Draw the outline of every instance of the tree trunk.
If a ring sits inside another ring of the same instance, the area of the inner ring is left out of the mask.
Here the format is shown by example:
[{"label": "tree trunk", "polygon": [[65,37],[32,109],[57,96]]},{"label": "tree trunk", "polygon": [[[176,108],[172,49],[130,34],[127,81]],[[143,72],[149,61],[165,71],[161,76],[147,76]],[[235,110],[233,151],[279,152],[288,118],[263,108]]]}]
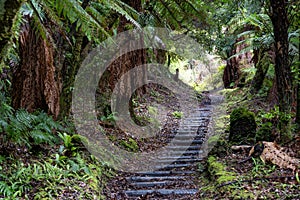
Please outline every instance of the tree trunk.
[{"label": "tree trunk", "polygon": [[[134,94],[130,94],[133,88],[133,85],[144,82],[147,79],[146,68],[141,66],[146,63],[146,49],[141,49],[134,51],[126,51],[126,49],[130,49],[131,46],[137,44],[133,44],[131,40],[123,42],[125,43],[119,48],[123,51],[127,52],[114,61],[108,68],[99,81],[99,86],[97,98],[98,106],[98,112],[103,115],[107,115],[111,113],[110,101],[111,95],[116,85],[119,84],[119,88],[117,97],[116,102],[116,110],[121,111],[124,103],[129,103],[129,110],[132,115],[132,104],[129,102],[125,102],[126,96],[129,94],[134,95],[138,95],[144,92],[144,88],[139,88]],[[133,8],[139,12],[141,12],[142,9],[140,0],[129,1],[123,1]],[[126,26],[129,22],[123,17],[121,17],[118,32],[126,31]],[[120,79],[126,72],[140,65],[140,68],[133,74],[120,81]],[[142,46],[144,41],[142,33],[139,37],[140,46]],[[137,32],[136,34],[132,37],[136,37]]]},{"label": "tree trunk", "polygon": [[72,89],[74,85],[75,78],[78,71],[83,60],[82,52],[82,48],[84,36],[84,34],[80,32],[76,32],[74,35],[75,40],[75,45],[71,47],[68,51],[69,51],[71,56],[67,58],[66,59],[63,64],[63,66],[61,70],[61,73],[62,87],[60,95],[60,104],[61,110],[59,116],[60,120],[64,117],[69,116],[71,110],[72,94]]},{"label": "tree trunk", "polygon": [[[61,78],[61,86],[62,84],[60,95],[60,105],[61,109],[59,115],[60,120],[65,117],[70,115],[71,109],[72,97],[72,93],[75,80],[77,73],[83,60],[87,56],[87,52],[83,53],[85,47],[90,45],[80,28],[76,31],[77,22],[74,22],[71,26],[70,34],[70,38],[74,37],[74,45],[72,46],[66,45],[69,47],[65,51],[71,55],[63,61],[61,70],[60,74]],[[84,9],[86,9],[90,1],[91,0],[83,0],[80,6]]]},{"label": "tree trunk", "polygon": [[30,20],[28,16],[28,22],[21,27],[21,32],[19,41],[20,51],[20,64],[14,73],[13,71],[12,88],[12,104],[15,109],[24,108],[30,112],[41,109],[51,114],[56,118],[59,112],[59,92],[57,80],[55,74],[55,70],[53,58],[53,46],[48,42],[43,39],[40,35],[36,35],[36,31],[30,26]]},{"label": "tree trunk", "polygon": [[0,61],[2,61],[3,57],[1,57],[5,54],[3,51],[6,45],[9,41],[12,35],[12,28],[15,17],[21,6],[24,1],[25,0],[2,0],[0,4],[0,11],[1,9],[0,16],[0,22],[1,20],[0,27]]},{"label": "tree trunk", "polygon": [[[235,86],[236,85],[235,83],[239,78],[240,72],[239,68],[239,64],[235,58],[232,58],[226,61],[226,66],[224,70],[223,77],[223,83],[225,88],[231,88]],[[228,57],[230,57],[229,55]]]},{"label": "tree trunk", "polygon": [[[225,88],[231,88],[238,85],[240,81],[241,76],[240,65],[250,64],[252,56],[250,52],[247,52],[234,57],[230,58],[232,56],[239,53],[240,52],[245,48],[247,47],[247,44],[236,44],[245,39],[244,36],[243,36],[236,39],[235,44],[231,45],[231,50],[227,51],[227,58],[231,59],[227,59],[226,64],[223,75],[223,83]],[[242,31],[247,31],[252,29],[252,27],[250,26],[244,26]]]},{"label": "tree trunk", "polygon": [[254,94],[260,90],[262,86],[265,76],[268,70],[269,66],[270,65],[266,64],[265,54],[266,53],[262,51],[264,50],[254,50],[254,58],[257,57],[257,61],[256,59],[253,59],[254,61],[255,68],[257,69],[254,77],[252,81],[251,86],[250,92],[253,94]]},{"label": "tree trunk", "polygon": [[279,127],[280,135],[279,141],[281,142],[285,141],[291,137],[291,118],[290,120],[292,97],[292,81],[291,70],[288,59],[288,44],[289,46],[288,37],[288,28],[289,26],[287,12],[287,7],[288,2],[285,0],[270,0],[271,7],[270,8],[271,18],[274,30],[275,42],[275,52],[276,56],[275,61],[275,70],[277,87],[279,103],[280,117]]},{"label": "tree trunk", "polygon": [[254,62],[255,67],[257,70],[251,84],[251,88],[250,91],[253,95],[254,94],[260,90],[263,84],[264,80],[269,68],[269,66],[272,62],[274,65],[275,61],[275,54],[274,54],[273,50],[260,49],[258,50],[254,50],[253,62]]}]

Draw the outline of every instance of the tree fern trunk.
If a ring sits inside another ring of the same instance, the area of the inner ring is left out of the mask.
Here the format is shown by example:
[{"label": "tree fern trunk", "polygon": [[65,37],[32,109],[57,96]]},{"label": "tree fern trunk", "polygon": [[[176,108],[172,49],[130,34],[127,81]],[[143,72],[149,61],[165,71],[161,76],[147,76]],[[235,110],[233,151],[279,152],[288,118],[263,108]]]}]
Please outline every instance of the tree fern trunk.
[{"label": "tree fern trunk", "polygon": [[[70,53],[71,56],[66,59],[63,64],[61,71],[62,86],[62,90],[60,94],[60,105],[61,109],[59,115],[60,120],[64,117],[69,116],[71,111],[72,93],[72,89],[74,85],[76,75],[78,71],[83,60],[87,55],[82,55],[82,53],[84,46],[83,44],[85,36],[81,29],[77,30],[76,31],[77,22],[76,22],[71,25],[70,36],[70,37],[74,36],[75,40],[75,45],[66,50]],[[86,0],[82,1],[81,7],[85,10],[88,5],[90,0]]]},{"label": "tree fern trunk", "polygon": [[[110,101],[111,95],[116,85],[119,84],[120,88],[117,92],[116,106],[116,110],[120,111],[120,110],[124,109],[123,103],[129,104],[129,111],[132,112],[132,104],[126,101],[128,95],[139,95],[144,92],[142,87],[136,90],[135,94],[131,94],[134,85],[141,85],[138,83],[143,83],[147,79],[146,68],[141,66],[146,63],[146,52],[143,48],[133,51],[129,51],[130,47],[135,44],[129,40],[124,42],[121,46],[122,51],[127,52],[114,61],[108,68],[104,74],[101,78],[99,82],[99,86],[97,98],[98,100],[98,111],[102,114],[110,114],[105,111],[111,112],[110,105]],[[132,1],[123,1],[136,10],[140,12],[142,9],[140,0],[136,0]],[[127,24],[131,24],[123,17],[120,18],[120,24],[118,28],[118,33],[126,31]],[[131,74],[121,81],[120,82],[120,78],[127,72],[135,67],[139,67],[137,71]],[[143,35],[139,34],[139,41],[141,48],[144,42]],[[133,37],[137,37],[136,33]]]},{"label": "tree fern trunk", "polygon": [[290,120],[292,97],[292,79],[290,66],[288,60],[288,44],[289,46],[288,37],[288,28],[289,26],[287,12],[287,7],[288,1],[284,0],[271,0],[270,2],[271,8],[270,12],[271,14],[271,18],[274,30],[275,42],[275,52],[276,56],[275,61],[275,71],[279,102],[280,117],[279,128],[280,132],[280,136],[279,141],[285,141],[291,137],[291,118]]},{"label": "tree fern trunk", "polygon": [[50,43],[45,41],[30,25],[30,19],[26,18],[29,22],[23,25],[19,40],[20,52],[20,64],[14,72],[13,74],[12,87],[12,104],[15,109],[24,108],[31,112],[41,109],[51,114],[56,118],[59,112],[59,92],[57,80],[55,74],[55,70],[53,58],[53,47]]},{"label": "tree fern trunk", "polygon": [[251,86],[250,92],[253,94],[254,94],[260,90],[262,86],[266,75],[268,71],[271,60],[268,53],[269,52],[264,49],[260,49],[262,50],[255,50],[254,53],[254,57],[257,57],[257,61],[255,58],[254,60],[254,64],[256,69],[257,69],[254,77],[252,81]]},{"label": "tree fern trunk", "polygon": [[76,75],[80,67],[83,58],[81,54],[84,35],[83,33],[77,32],[76,32],[74,36],[75,40],[75,44],[73,48],[72,46],[70,51],[71,55],[71,56],[67,58],[63,64],[63,67],[61,72],[62,78],[62,90],[60,94],[60,104],[61,110],[59,116],[61,119],[66,116],[69,116],[71,110],[72,94],[72,88],[73,88]]}]

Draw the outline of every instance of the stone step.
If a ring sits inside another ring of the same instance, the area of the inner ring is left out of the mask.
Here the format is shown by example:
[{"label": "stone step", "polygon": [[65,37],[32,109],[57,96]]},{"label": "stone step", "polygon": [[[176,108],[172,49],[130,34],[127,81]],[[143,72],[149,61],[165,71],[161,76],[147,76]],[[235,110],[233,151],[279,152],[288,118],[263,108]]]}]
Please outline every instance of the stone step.
[{"label": "stone step", "polygon": [[175,134],[185,134],[189,133],[192,134],[196,134],[199,129],[202,130],[208,130],[208,128],[206,127],[201,127],[199,128],[200,127],[196,128],[190,129],[185,128],[187,129],[182,128],[171,134],[177,135]]},{"label": "stone step", "polygon": [[193,195],[197,193],[198,189],[193,187],[193,183],[190,179],[198,173],[195,169],[196,163],[202,161],[203,150],[201,150],[201,145],[205,142],[207,133],[209,130],[208,126],[212,115],[212,106],[204,106],[206,107],[201,107],[191,110],[181,122],[178,130],[174,129],[169,136],[172,145],[167,146],[163,154],[158,157],[155,164],[154,171],[146,171],[138,172],[133,175],[126,177],[130,189],[123,191],[127,197],[125,199],[143,199],[145,195],[151,195],[150,199],[172,199],[183,198],[188,199],[188,195]]},{"label": "stone step", "polygon": [[193,158],[189,159],[173,159],[175,160],[171,159],[166,159],[156,161],[159,163],[171,163],[175,164],[182,163],[190,163],[199,162],[203,160],[204,159],[198,158]]},{"label": "stone step", "polygon": [[193,195],[197,193],[199,191],[196,189],[156,189],[154,190],[129,190],[125,191],[125,194],[128,196],[132,196],[130,197],[136,196],[134,197],[140,196],[144,196],[148,194],[148,195],[152,194],[163,195]]},{"label": "stone step", "polygon": [[180,156],[195,155],[201,154],[203,152],[200,150],[189,150],[185,151],[172,151],[167,153],[169,154],[165,155],[161,155],[164,156],[168,156],[172,155],[172,156],[176,155]]},{"label": "stone step", "polygon": [[194,127],[205,126],[203,123],[205,122],[200,122],[202,123],[182,123],[181,122],[180,127]]},{"label": "stone step", "polygon": [[199,144],[198,146],[193,146],[187,145],[189,146],[183,145],[179,145],[177,146],[170,146],[166,147],[167,151],[168,149],[173,150],[182,150],[180,151],[189,150],[199,150],[200,148]]},{"label": "stone step", "polygon": [[170,137],[175,137],[179,139],[182,138],[182,139],[187,138],[193,138],[195,139],[200,137],[202,138],[206,136],[204,134],[192,133],[187,132],[189,133],[184,132],[186,133],[179,133],[170,135]]},{"label": "stone step", "polygon": [[176,181],[180,180],[184,180],[187,178],[184,176],[153,176],[149,177],[145,176],[133,176],[131,177],[127,177],[126,180],[130,182],[145,182],[154,181],[171,180]]},{"label": "stone step", "polygon": [[[173,181],[153,181],[151,182],[135,182],[131,183],[132,186],[137,187],[157,187],[174,185],[175,184],[179,182]],[[191,181],[180,181],[181,185],[186,185],[193,184],[193,182]]]},{"label": "stone step", "polygon": [[192,145],[192,144],[196,145],[196,144],[200,145],[205,141],[202,139],[194,139],[193,141],[189,142],[185,140],[175,139],[173,139],[172,142],[173,144],[184,145]]},{"label": "stone step", "polygon": [[187,159],[202,159],[198,156],[192,155],[188,155],[186,156],[163,156],[159,158],[162,160],[180,160],[184,159],[182,160]]},{"label": "stone step", "polygon": [[172,164],[168,165],[164,166],[166,165],[161,165],[155,166],[155,169],[160,169],[169,170],[179,168],[184,168],[194,166],[196,165],[193,163],[181,163],[179,164]]},{"label": "stone step", "polygon": [[197,173],[195,171],[187,170],[182,170],[180,171],[160,171],[144,172],[138,172],[137,174],[141,176],[158,177],[166,176],[183,175],[183,176],[185,175],[189,175]]}]

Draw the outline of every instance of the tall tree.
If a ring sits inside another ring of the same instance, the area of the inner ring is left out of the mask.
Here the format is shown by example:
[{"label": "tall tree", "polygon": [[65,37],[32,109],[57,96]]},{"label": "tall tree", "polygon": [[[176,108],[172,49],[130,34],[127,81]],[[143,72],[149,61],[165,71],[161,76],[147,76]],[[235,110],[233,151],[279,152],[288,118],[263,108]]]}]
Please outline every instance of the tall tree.
[{"label": "tall tree", "polygon": [[[130,40],[124,40],[124,42],[120,44],[121,53],[120,57],[112,62],[99,81],[98,99],[100,104],[98,107],[99,112],[104,115],[108,115],[111,114],[110,99],[113,91],[117,83],[120,84],[116,101],[116,107],[117,111],[128,112],[121,109],[125,108],[122,105],[130,102],[125,102],[126,97],[128,94],[131,95],[132,87],[135,83],[142,82],[146,79],[147,74],[146,73],[145,67],[141,67],[142,65],[146,63],[146,50],[142,48],[144,40],[143,39],[143,34],[138,32],[134,35],[128,36],[134,38],[139,37],[139,43],[140,49],[134,51],[128,50],[135,44]],[[142,5],[140,0],[128,0],[123,2],[133,8],[136,12],[141,13],[143,9]],[[120,17],[120,22],[118,28],[118,33],[125,31],[129,28],[131,28],[130,21],[124,17]],[[127,72],[132,69],[139,66],[140,68],[136,73],[137,74],[132,74],[124,79],[120,83],[120,78]],[[122,55],[122,54],[123,51],[128,52]],[[141,89],[136,92],[142,92]],[[130,112],[132,113],[132,109]],[[131,107],[129,109],[133,108]]]},{"label": "tall tree", "polygon": [[280,136],[279,141],[285,141],[291,137],[291,119],[290,119],[292,99],[292,81],[291,70],[288,58],[289,43],[288,38],[288,32],[289,24],[287,11],[288,1],[284,0],[270,0],[270,17],[272,21],[274,33],[275,43],[275,52],[276,56],[275,61],[275,68],[276,80],[278,95],[279,103],[280,119],[279,126]]}]

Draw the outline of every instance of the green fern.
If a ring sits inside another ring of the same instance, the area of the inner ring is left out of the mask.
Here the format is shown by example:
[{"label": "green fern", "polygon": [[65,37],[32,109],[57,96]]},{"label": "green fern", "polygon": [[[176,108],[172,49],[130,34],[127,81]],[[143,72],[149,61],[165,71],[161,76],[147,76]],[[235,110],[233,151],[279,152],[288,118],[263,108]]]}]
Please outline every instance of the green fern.
[{"label": "green fern", "polygon": [[21,109],[16,111],[14,115],[9,114],[9,118],[0,120],[2,126],[2,130],[6,133],[7,140],[15,142],[20,145],[25,145],[31,149],[32,144],[37,145],[44,143],[48,144],[52,144],[58,141],[57,137],[52,133],[53,129],[61,130],[63,129],[61,125],[53,120],[50,116],[43,112],[37,112],[34,114],[29,113],[25,110]]}]

